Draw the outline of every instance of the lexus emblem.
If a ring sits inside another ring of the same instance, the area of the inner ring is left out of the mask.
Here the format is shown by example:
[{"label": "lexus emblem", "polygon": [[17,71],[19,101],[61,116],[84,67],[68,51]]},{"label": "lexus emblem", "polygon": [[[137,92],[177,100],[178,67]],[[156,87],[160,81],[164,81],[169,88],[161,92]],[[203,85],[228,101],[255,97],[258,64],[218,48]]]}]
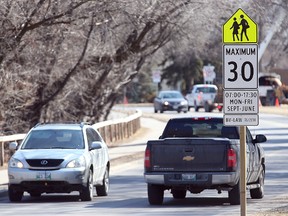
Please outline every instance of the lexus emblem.
[{"label": "lexus emblem", "polygon": [[48,161],[47,160],[43,160],[39,163],[41,163],[41,165],[47,165],[48,163]]}]

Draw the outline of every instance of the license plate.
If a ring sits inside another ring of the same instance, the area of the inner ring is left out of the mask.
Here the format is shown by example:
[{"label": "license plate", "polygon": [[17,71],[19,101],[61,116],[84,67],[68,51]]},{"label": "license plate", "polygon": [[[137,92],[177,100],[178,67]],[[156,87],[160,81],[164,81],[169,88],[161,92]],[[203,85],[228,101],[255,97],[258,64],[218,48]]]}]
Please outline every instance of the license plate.
[{"label": "license plate", "polygon": [[173,108],[174,109],[178,109],[178,105],[174,105]]},{"label": "license plate", "polygon": [[182,180],[189,180],[196,181],[196,174],[182,174]]},{"label": "license plate", "polygon": [[39,180],[51,180],[51,172],[40,172],[42,173],[37,173],[36,175],[36,179]]}]

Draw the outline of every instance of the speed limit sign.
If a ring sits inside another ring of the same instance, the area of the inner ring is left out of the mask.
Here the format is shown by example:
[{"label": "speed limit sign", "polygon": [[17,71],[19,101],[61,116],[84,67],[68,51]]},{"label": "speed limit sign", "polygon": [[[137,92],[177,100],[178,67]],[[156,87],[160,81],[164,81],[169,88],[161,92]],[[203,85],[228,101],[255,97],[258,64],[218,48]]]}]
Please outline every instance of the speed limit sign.
[{"label": "speed limit sign", "polygon": [[224,89],[254,89],[258,88],[258,44],[248,44],[244,45],[239,44],[235,45],[223,45],[223,54],[224,82],[223,80],[224,85]]}]

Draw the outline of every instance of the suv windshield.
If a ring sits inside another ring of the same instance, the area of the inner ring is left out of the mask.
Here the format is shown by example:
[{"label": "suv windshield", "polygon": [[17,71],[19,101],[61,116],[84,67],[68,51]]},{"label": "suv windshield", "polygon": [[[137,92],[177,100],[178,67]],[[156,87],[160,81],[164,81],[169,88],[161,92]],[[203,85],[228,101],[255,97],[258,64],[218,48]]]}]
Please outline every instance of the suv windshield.
[{"label": "suv windshield", "polygon": [[176,92],[171,92],[167,93],[163,93],[159,96],[165,99],[174,98],[183,98],[183,97],[180,93]]},{"label": "suv windshield", "polygon": [[22,149],[51,149],[55,148],[64,149],[82,149],[84,148],[83,139],[83,135],[81,130],[62,130],[56,129],[58,130],[35,130],[30,132],[28,136],[25,140],[21,148]]}]

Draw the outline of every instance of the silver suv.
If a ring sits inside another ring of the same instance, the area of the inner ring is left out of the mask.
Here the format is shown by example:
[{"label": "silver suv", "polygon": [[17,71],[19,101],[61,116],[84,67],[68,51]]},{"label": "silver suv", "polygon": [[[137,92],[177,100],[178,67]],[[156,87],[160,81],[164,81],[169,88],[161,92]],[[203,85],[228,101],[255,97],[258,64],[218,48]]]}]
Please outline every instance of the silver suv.
[{"label": "silver suv", "polygon": [[9,148],[16,151],[9,161],[8,171],[9,181],[8,191],[10,201],[21,201],[24,191],[28,192],[33,197],[41,196],[42,193],[69,193],[73,191],[79,191],[81,201],[91,201],[94,194],[94,186],[98,196],[107,196],[109,187],[109,175],[110,165],[108,151],[108,147],[97,130],[90,125],[82,123],[78,124],[63,124],[49,123],[47,124],[39,124],[32,128],[19,146],[14,142],[10,143]]}]

